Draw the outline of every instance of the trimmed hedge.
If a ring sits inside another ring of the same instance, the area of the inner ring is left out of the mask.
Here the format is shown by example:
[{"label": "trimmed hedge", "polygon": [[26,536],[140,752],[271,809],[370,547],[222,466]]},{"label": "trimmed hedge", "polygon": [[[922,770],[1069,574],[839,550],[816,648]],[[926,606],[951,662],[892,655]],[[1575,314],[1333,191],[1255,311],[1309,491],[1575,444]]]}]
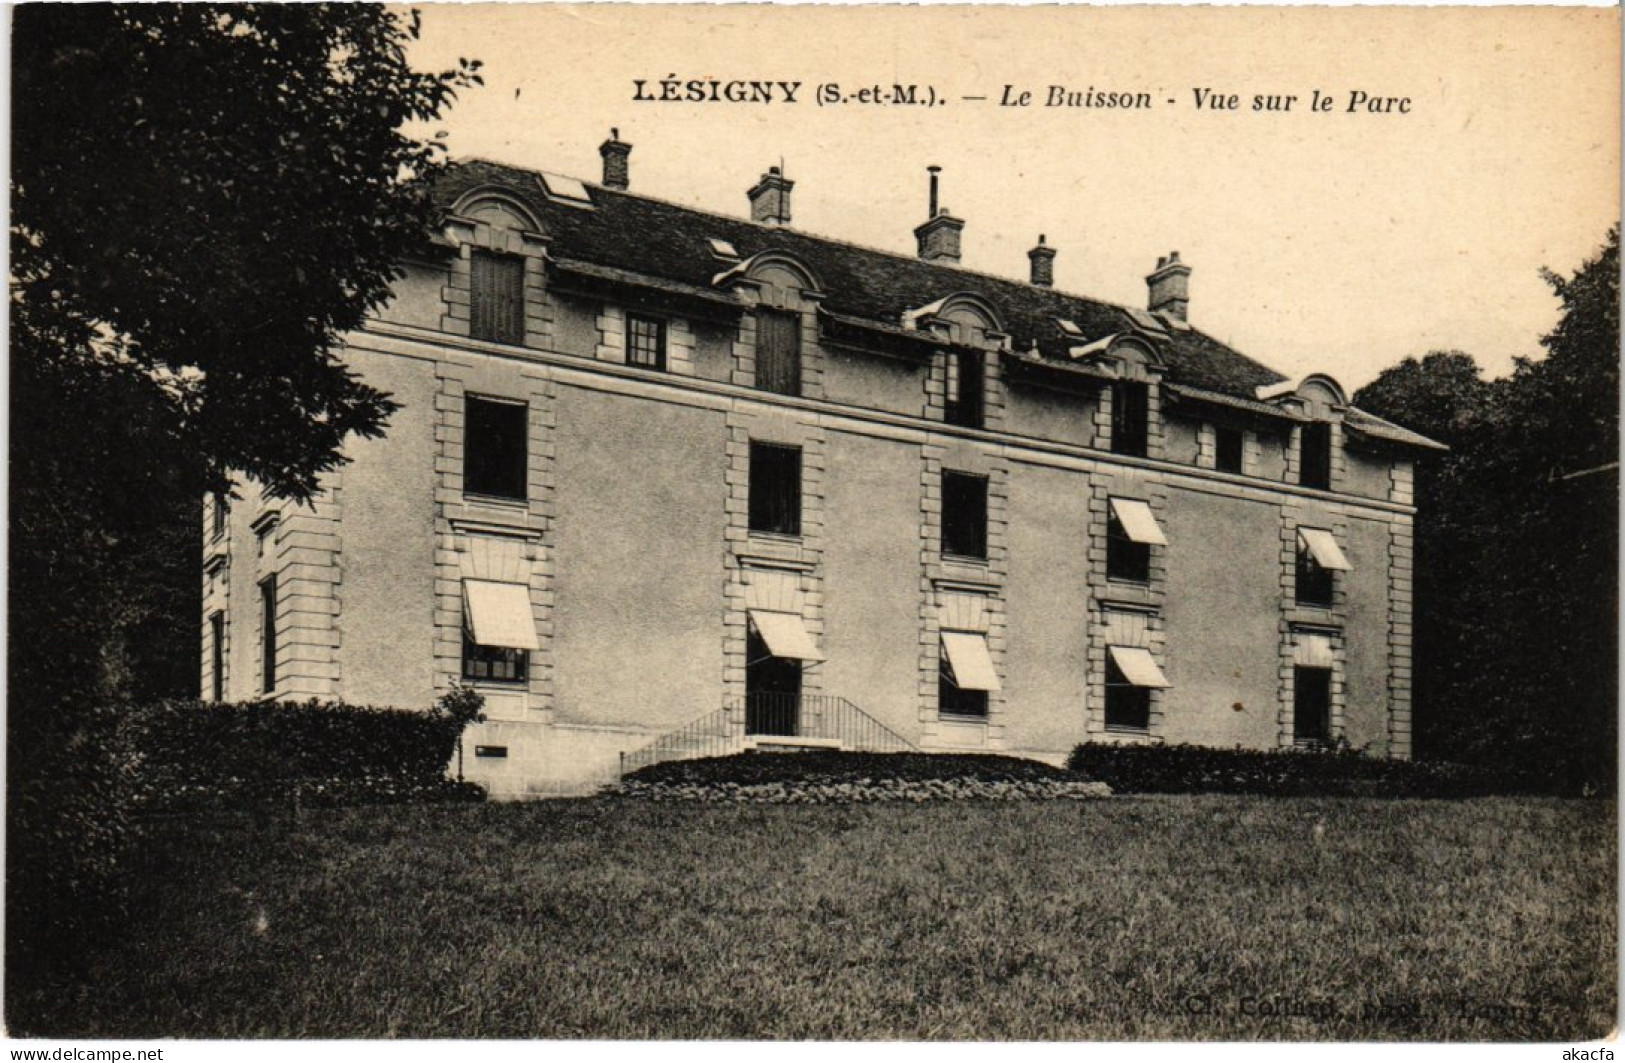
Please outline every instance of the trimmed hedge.
[{"label": "trimmed hedge", "polygon": [[657,763],[627,775],[627,782],[671,784],[739,784],[852,782],[862,779],[916,782],[966,779],[982,782],[1077,781],[1077,775],[1038,761],[992,754],[876,753],[836,751],[749,753]]},{"label": "trimmed hedge", "polygon": [[451,782],[444,777],[462,727],[434,713],[311,701],[303,703],[261,702],[227,704],[195,701],[169,701],[127,706],[121,713],[121,727],[137,757],[132,767],[133,805],[137,810],[171,812],[274,804],[333,805],[411,800],[480,799],[484,792],[471,784]]},{"label": "trimmed hedge", "polygon": [[996,755],[813,751],[807,752],[756,753],[660,763],[634,772],[607,792],[613,796],[646,800],[718,803],[836,804],[886,802],[1081,800],[1110,796],[1105,785],[1039,762]]},{"label": "trimmed hedge", "polygon": [[1528,792],[1533,788],[1529,780],[1508,777],[1457,764],[1379,759],[1350,750],[1267,750],[1221,749],[1189,745],[1140,745],[1089,743],[1078,746],[1068,759],[1069,768],[1107,783],[1115,793],[1216,793],[1297,796],[1367,795],[1372,796],[1449,798]]}]

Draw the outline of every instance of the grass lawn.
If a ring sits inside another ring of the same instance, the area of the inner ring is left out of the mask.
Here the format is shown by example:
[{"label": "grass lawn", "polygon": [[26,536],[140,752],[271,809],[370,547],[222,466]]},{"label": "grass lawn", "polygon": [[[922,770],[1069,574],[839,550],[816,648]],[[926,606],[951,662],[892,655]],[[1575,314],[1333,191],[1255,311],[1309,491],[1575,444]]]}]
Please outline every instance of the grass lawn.
[{"label": "grass lawn", "polygon": [[1581,1039],[1606,1035],[1615,1017],[1615,813],[1612,803],[1518,798],[1448,802],[1228,797],[1124,797],[1081,803],[717,807],[589,800],[514,805],[381,807],[311,812],[298,822],[240,817],[177,818],[162,825],[128,936],[96,956],[77,985],[11,987],[14,1035],[240,1037],[1276,1039]]}]

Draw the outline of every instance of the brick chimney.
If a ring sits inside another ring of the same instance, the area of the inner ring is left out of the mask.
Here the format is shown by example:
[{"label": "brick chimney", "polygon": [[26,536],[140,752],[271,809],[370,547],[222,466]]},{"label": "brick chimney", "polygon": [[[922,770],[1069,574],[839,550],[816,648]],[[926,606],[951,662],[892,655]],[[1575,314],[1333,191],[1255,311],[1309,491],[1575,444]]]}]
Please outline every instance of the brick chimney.
[{"label": "brick chimney", "polygon": [[1165,313],[1181,321],[1187,320],[1189,301],[1188,284],[1191,268],[1181,262],[1177,250],[1164,257],[1159,257],[1156,269],[1146,277],[1148,288],[1148,307],[1150,311]]},{"label": "brick chimney", "polygon": [[914,230],[918,246],[918,257],[926,261],[956,263],[960,261],[961,245],[961,235],[965,222],[953,217],[946,207],[938,207],[938,176],[942,167],[933,165],[928,167],[929,179],[929,219]]},{"label": "brick chimney", "polygon": [[626,190],[629,186],[629,157],[633,145],[619,140],[618,128],[612,128],[610,138],[600,145],[599,151],[603,161],[603,174],[602,185],[607,188]]},{"label": "brick chimney", "polygon": [[791,221],[791,192],[795,183],[782,175],[780,167],[773,165],[747,194],[751,204],[751,216],[753,221],[769,225],[788,226]]},{"label": "brick chimney", "polygon": [[1057,250],[1046,244],[1046,238],[1042,233],[1038,239],[1038,244],[1027,252],[1030,262],[1030,284],[1046,288],[1053,287],[1054,280],[1053,269]]}]

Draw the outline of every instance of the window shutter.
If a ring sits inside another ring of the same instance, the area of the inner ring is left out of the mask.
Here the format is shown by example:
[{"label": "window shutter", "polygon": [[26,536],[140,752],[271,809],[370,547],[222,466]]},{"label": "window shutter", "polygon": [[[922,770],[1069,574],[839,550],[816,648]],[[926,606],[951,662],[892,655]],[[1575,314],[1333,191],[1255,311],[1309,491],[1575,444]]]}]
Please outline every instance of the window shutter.
[{"label": "window shutter", "polygon": [[474,338],[495,342],[522,344],[524,337],[523,292],[523,260],[519,257],[475,250],[471,259],[471,333]]},{"label": "window shutter", "polygon": [[757,311],[757,386],[763,390],[789,395],[798,395],[800,390],[800,318],[798,314],[775,311]]}]

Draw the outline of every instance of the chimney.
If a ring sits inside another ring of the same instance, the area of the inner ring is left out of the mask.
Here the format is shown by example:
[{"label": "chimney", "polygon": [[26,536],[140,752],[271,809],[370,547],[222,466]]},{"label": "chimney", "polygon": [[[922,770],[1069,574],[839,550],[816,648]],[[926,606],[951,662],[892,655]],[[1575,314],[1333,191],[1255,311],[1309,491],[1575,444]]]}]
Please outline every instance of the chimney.
[{"label": "chimney", "polygon": [[1189,300],[1188,283],[1191,268],[1181,262],[1177,250],[1164,257],[1159,257],[1156,269],[1146,277],[1148,288],[1148,307],[1150,311],[1165,313],[1181,321],[1187,320]]},{"label": "chimney", "polygon": [[1046,244],[1046,238],[1042,233],[1038,239],[1038,244],[1027,252],[1030,262],[1030,284],[1046,288],[1053,287],[1054,280],[1053,269],[1057,251]]},{"label": "chimney", "polygon": [[618,128],[612,128],[610,138],[600,145],[599,151],[603,161],[603,174],[602,185],[607,188],[626,190],[629,186],[629,157],[633,145],[619,140]]},{"label": "chimney", "polygon": [[788,226],[791,220],[791,208],[790,195],[795,183],[782,175],[780,167],[773,165],[747,194],[751,204],[751,216],[753,221],[769,225]]},{"label": "chimney", "polygon": [[929,219],[914,230],[918,246],[918,257],[926,261],[956,263],[960,261],[961,235],[965,222],[953,217],[946,207],[938,207],[938,175],[942,167],[932,165],[927,167],[930,175],[929,194]]}]

